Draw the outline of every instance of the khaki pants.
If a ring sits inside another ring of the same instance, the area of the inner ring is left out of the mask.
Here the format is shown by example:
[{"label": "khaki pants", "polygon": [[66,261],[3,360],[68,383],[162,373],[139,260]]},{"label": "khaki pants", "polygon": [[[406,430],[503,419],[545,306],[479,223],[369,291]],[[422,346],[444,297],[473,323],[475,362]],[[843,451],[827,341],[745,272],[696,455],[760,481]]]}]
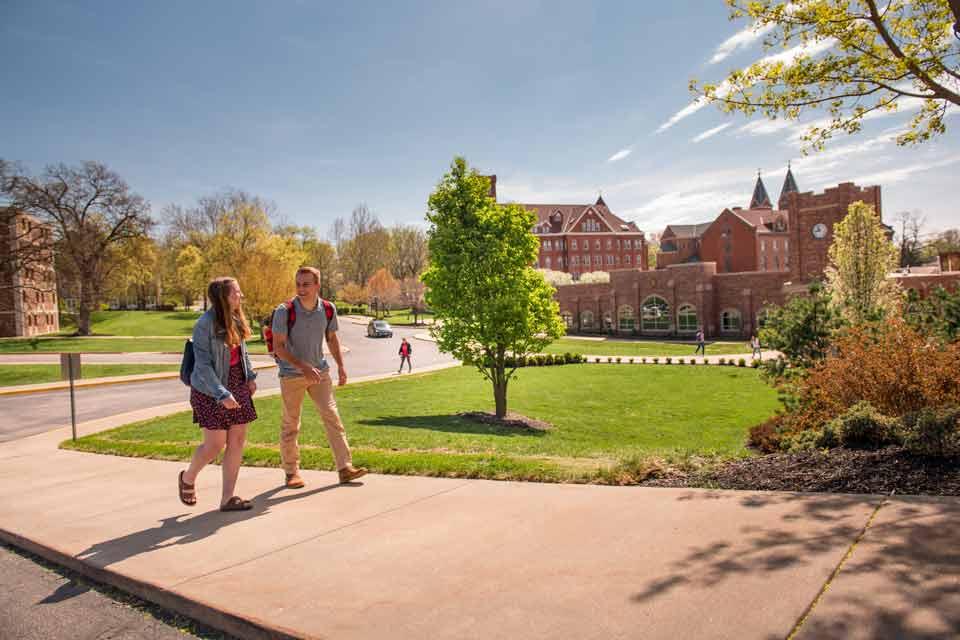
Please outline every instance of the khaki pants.
[{"label": "khaki pants", "polygon": [[301,412],[305,393],[310,395],[324,423],[327,437],[338,470],[351,465],[352,459],[344,428],[339,415],[333,391],[329,369],[322,372],[319,383],[309,384],[304,377],[280,377],[282,403],[281,438],[281,455],[282,465],[286,473],[290,474],[298,472],[300,460],[298,438],[301,422]]}]

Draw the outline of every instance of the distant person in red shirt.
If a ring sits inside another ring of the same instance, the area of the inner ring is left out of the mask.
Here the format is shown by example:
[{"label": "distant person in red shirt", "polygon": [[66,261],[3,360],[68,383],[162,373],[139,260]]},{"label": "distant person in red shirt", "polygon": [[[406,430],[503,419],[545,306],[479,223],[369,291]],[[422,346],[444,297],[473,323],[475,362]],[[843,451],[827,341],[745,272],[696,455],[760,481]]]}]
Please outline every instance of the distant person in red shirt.
[{"label": "distant person in red shirt", "polygon": [[405,361],[408,366],[408,373],[412,371],[411,359],[412,347],[405,337],[403,338],[399,350],[399,354],[401,357],[400,367],[398,374],[402,373],[402,368]]}]

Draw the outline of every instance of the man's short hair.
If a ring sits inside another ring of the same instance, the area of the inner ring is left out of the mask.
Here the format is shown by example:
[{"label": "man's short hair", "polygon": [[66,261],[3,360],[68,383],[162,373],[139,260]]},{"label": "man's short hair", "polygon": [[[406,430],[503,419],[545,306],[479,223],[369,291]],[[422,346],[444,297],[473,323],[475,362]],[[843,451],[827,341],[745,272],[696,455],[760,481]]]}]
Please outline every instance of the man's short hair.
[{"label": "man's short hair", "polygon": [[313,267],[306,266],[302,266],[297,270],[295,278],[305,273],[309,273],[314,276],[315,284],[320,284],[320,274],[319,270]]}]

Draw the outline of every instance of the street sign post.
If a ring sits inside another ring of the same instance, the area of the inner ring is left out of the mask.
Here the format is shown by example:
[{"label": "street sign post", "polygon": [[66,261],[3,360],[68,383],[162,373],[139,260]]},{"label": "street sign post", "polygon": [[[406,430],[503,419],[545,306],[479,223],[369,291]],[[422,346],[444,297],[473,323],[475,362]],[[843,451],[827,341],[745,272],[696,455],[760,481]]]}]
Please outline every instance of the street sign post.
[{"label": "street sign post", "polygon": [[77,440],[76,423],[75,396],[74,383],[75,379],[79,378],[81,373],[81,362],[79,353],[61,353],[61,379],[69,379],[70,387],[71,419],[72,431],[72,440]]}]

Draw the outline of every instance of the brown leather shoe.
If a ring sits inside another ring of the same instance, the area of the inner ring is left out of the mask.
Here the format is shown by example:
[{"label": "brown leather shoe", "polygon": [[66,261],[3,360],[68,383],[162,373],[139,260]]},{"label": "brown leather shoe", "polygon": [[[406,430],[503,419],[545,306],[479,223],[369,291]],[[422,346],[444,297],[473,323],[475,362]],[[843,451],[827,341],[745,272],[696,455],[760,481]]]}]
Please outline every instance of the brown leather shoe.
[{"label": "brown leather shoe", "polygon": [[303,480],[297,472],[292,474],[286,474],[285,486],[288,488],[295,489],[303,488],[305,484]]},{"label": "brown leather shoe", "polygon": [[356,468],[351,465],[349,465],[339,470],[339,482],[342,484],[349,483],[364,476],[369,472],[365,467]]}]

